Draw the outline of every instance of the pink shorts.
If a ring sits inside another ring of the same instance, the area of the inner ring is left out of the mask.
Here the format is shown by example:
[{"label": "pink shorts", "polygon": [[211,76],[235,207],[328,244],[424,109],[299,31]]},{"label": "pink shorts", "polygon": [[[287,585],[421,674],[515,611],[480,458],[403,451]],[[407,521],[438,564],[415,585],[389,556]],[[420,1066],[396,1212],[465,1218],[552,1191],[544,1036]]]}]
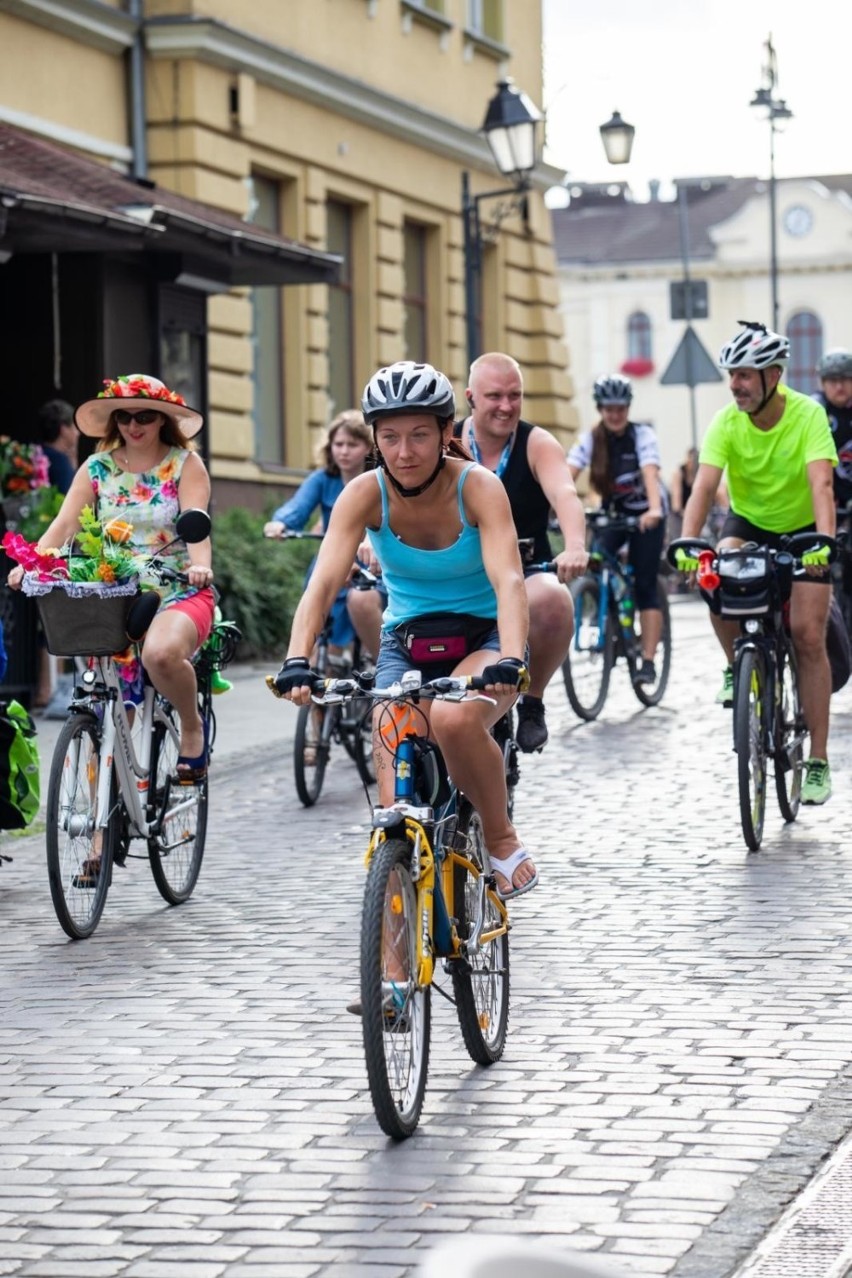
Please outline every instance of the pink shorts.
[{"label": "pink shorts", "polygon": [[180,611],[191,619],[195,626],[198,637],[198,648],[202,645],[210,635],[214,621],[215,599],[212,588],[205,588],[193,595],[166,605],[170,609]]}]

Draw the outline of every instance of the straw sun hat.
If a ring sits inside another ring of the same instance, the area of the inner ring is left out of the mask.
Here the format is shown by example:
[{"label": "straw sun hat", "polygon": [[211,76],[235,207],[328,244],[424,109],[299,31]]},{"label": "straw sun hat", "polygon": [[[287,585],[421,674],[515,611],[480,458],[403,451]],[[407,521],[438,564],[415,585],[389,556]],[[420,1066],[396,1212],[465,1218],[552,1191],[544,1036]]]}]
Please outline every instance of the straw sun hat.
[{"label": "straw sun hat", "polygon": [[197,411],[187,406],[181,395],[168,389],[161,380],[149,375],[135,373],[104,382],[105,389],[95,398],[85,402],[76,409],[75,422],[80,431],[88,436],[103,437],[107,432],[111,412],[119,408],[133,412],[151,409],[161,411],[176,421],[185,437],[193,438],[203,426],[203,418]]}]

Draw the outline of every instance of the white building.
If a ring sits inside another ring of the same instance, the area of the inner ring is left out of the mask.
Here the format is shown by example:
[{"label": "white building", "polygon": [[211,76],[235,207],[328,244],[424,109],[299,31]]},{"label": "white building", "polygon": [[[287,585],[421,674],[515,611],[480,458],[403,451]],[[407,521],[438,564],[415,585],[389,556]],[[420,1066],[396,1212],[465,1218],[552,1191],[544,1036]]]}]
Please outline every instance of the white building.
[{"label": "white building", "polygon": [[[552,211],[564,325],[578,407],[584,429],[598,420],[591,396],[596,377],[620,371],[634,379],[633,419],[649,421],[659,434],[665,477],[674,470],[695,438],[699,443],[714,412],[730,400],[726,379],[689,387],[660,382],[686,332],[685,319],[671,319],[670,284],[684,280],[684,243],[691,281],[706,281],[707,318],[694,318],[691,326],[712,363],[741,320],[759,320],[772,328],[770,184],[754,179],[710,178],[682,181],[675,201],[634,202],[626,185],[569,187],[570,205]],[[778,326],[791,339],[792,357],[786,381],[807,393],[817,388],[813,367],[824,350],[838,346],[852,347],[852,175],[777,180],[776,187],[776,239]]]}]

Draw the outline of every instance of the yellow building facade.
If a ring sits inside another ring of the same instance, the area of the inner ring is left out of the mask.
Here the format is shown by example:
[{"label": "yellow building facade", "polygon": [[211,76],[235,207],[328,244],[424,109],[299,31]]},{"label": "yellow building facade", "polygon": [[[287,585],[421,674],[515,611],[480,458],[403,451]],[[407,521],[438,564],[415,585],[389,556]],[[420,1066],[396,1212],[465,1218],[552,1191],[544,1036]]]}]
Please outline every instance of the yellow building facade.
[{"label": "yellow building facade", "polygon": [[[474,195],[504,186],[479,129],[497,81],[509,76],[535,102],[541,103],[541,11],[534,0],[185,0],[0,0],[0,121],[140,180],[147,201],[158,189],[232,216],[317,255],[288,285],[262,271],[262,243],[253,243],[249,284],[233,287],[234,272],[216,268],[185,244],[168,284],[170,303],[203,303],[203,392],[209,423],[207,449],[218,501],[259,506],[311,466],[315,446],[333,412],[352,406],[373,368],[400,358],[427,359],[449,373],[460,400],[466,381],[465,276],[461,188],[466,172]],[[526,416],[568,440],[577,424],[562,325],[550,219],[542,193],[560,177],[541,163],[533,174],[524,218],[514,208],[495,226],[490,215],[502,201],[484,201],[481,348],[510,351],[525,370]],[[217,252],[232,263],[248,259],[232,225]],[[328,283],[327,253],[338,259],[336,281]],[[216,233],[199,230],[198,246],[206,250]],[[169,348],[162,337],[151,348],[153,360]],[[165,253],[149,274],[164,275]],[[135,370],[108,367],[103,376]]]}]

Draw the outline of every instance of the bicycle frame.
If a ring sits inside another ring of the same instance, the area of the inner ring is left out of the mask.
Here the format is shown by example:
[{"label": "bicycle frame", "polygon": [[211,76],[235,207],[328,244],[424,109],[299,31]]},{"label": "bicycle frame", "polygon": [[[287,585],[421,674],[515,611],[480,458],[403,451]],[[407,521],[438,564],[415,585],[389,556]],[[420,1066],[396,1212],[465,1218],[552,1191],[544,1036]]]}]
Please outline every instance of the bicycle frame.
[{"label": "bicycle frame", "polygon": [[[140,748],[137,754],[130,722],[122,697],[119,678],[112,657],[94,659],[96,665],[82,676],[83,685],[89,692],[92,700],[104,700],[104,712],[100,754],[101,763],[96,804],[95,829],[105,829],[111,813],[111,787],[113,767],[117,776],[120,792],[131,826],[131,836],[146,838],[157,833],[159,816],[149,817],[148,797],[152,742],[155,725],[162,722],[171,733],[174,729],[163,711],[152,684],[146,686],[142,705],[137,711],[141,727],[139,735]],[[184,806],[189,809],[195,801],[193,797],[188,797]],[[181,808],[170,808],[170,817],[174,816]],[[99,677],[104,691],[96,684]],[[76,706],[85,705],[85,699]]]},{"label": "bicycle frame", "polygon": [[391,807],[373,809],[373,828],[366,858],[366,865],[391,830],[396,835],[402,825],[405,837],[412,846],[412,879],[418,886],[418,913],[421,923],[417,936],[417,985],[426,986],[433,982],[435,957],[451,959],[477,953],[481,947],[510,930],[505,904],[493,893],[501,918],[501,927],[487,932],[483,930],[487,884],[485,875],[477,875],[478,899],[470,937],[464,941],[460,939],[450,912],[453,902],[453,870],[456,865],[475,871],[471,861],[446,842],[441,844],[436,857],[434,833],[456,817],[458,806],[458,791],[452,786],[450,797],[436,811],[430,806],[419,806],[414,802],[415,734],[409,734],[397,746],[394,802]]}]

